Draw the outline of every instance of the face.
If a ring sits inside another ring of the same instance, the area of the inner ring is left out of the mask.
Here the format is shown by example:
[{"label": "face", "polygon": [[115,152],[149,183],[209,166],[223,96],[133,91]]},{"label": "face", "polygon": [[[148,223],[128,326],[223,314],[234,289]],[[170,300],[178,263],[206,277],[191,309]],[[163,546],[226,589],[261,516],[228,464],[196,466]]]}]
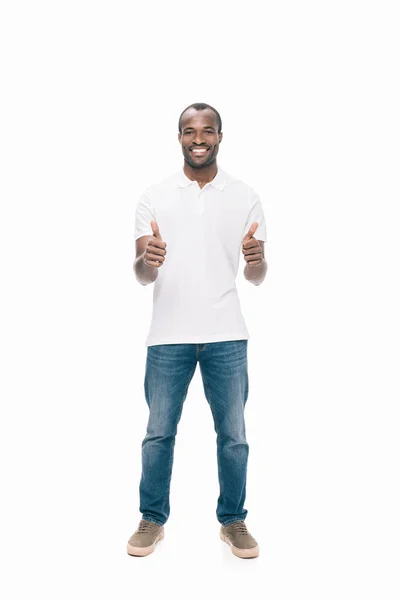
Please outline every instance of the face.
[{"label": "face", "polygon": [[220,143],[222,139],[222,133],[218,133],[217,116],[211,109],[198,110],[191,108],[186,111],[182,117],[181,122],[182,133],[178,133],[178,139],[181,144],[184,157],[191,167],[195,169],[199,169],[207,166],[216,160]]}]

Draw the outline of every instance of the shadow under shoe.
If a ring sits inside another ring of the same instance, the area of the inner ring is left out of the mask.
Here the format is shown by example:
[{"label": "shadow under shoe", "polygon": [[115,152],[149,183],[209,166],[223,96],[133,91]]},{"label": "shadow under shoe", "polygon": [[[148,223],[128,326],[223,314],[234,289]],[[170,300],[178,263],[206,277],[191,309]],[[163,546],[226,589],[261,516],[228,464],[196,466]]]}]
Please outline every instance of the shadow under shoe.
[{"label": "shadow under shoe", "polygon": [[164,526],[161,526],[153,522],[142,519],[141,520],[135,533],[130,538],[127,545],[127,553],[132,556],[145,556],[153,552],[157,543],[164,538]]},{"label": "shadow under shoe", "polygon": [[221,525],[220,534],[220,538],[231,546],[231,550],[233,554],[241,558],[251,558],[259,556],[259,547],[255,539],[248,531],[244,521],[236,521],[226,526]]}]

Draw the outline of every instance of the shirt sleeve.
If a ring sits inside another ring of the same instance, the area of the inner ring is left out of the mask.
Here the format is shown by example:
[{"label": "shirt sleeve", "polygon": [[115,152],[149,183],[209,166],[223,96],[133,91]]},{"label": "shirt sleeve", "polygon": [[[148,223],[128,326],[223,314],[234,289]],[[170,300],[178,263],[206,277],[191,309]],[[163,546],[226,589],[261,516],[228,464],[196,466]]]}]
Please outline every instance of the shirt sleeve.
[{"label": "shirt sleeve", "polygon": [[135,217],[134,242],[139,238],[145,235],[153,235],[150,220],[156,220],[154,211],[149,199],[145,192],[140,197],[136,207]]},{"label": "shirt sleeve", "polygon": [[265,218],[263,208],[260,200],[257,194],[252,191],[250,203],[251,208],[247,218],[246,224],[243,236],[247,233],[252,223],[256,222],[259,224],[254,234],[254,238],[255,238],[261,241],[267,242],[267,235]]}]

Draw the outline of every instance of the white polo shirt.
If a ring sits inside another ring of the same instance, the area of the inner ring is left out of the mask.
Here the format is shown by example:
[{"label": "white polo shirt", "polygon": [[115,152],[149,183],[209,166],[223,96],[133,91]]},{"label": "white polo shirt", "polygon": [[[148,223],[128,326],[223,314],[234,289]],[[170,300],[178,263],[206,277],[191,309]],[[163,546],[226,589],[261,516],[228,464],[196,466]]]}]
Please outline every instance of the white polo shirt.
[{"label": "white polo shirt", "polygon": [[183,168],[157,185],[150,186],[140,197],[136,207],[134,241],[145,235],[153,235],[150,220],[156,220],[162,238],[167,244],[167,254],[163,265],[159,268],[153,291],[153,309],[150,330],[145,342],[145,346],[182,343],[202,343],[246,339],[250,337],[242,314],[235,282],[240,262],[242,270],[246,265],[241,248],[243,239],[253,221],[260,223],[253,237],[267,242],[265,219],[260,199],[252,188],[243,182],[229,175],[219,167],[215,178],[202,188],[185,175]]}]

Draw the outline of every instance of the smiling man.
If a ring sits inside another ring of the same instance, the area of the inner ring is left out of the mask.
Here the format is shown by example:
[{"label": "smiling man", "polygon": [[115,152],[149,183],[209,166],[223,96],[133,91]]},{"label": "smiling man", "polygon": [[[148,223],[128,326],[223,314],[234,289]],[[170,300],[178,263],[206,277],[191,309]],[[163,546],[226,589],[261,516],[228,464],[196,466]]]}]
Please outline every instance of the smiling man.
[{"label": "smiling man", "polygon": [[142,443],[142,472],[139,490],[142,519],[127,545],[128,553],[135,556],[149,555],[164,536],[164,526],[170,515],[169,494],[177,429],[190,382],[199,363],[205,395],[212,412],[217,439],[217,456],[220,491],[216,512],[220,526],[220,538],[229,544],[233,553],[242,558],[259,556],[259,545],[247,529],[245,522],[248,511],[244,508],[249,447],[246,439],[244,413],[248,395],[247,347],[249,335],[241,310],[235,282],[241,254],[244,262],[244,277],[256,286],[264,280],[267,270],[264,249],[266,226],[260,199],[251,187],[224,171],[216,164],[219,147],[223,137],[221,117],[216,109],[203,102],[189,105],[180,115],[178,136],[184,159],[183,168],[158,184],[150,186],[139,199],[136,210],[135,227],[136,258],[134,264],[135,277],[143,286],[154,282],[153,309],[150,330],[146,340],[147,354],[144,388],[149,414],[146,435]]}]

